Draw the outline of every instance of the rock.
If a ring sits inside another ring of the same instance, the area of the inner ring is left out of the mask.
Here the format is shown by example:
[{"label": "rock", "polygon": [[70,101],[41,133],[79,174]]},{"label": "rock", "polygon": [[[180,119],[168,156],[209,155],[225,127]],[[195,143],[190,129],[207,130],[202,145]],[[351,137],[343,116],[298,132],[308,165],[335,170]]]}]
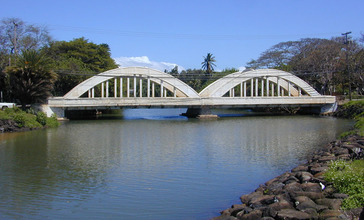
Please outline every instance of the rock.
[{"label": "rock", "polygon": [[313,220],[319,219],[319,215],[317,211],[315,209],[309,208],[302,211],[310,215]]},{"label": "rock", "polygon": [[344,199],[350,197],[346,194],[340,193],[336,193],[332,194],[332,197],[336,199]]},{"label": "rock", "polygon": [[301,184],[301,186],[303,190],[303,191],[310,192],[322,192],[322,191],[321,187],[319,183],[315,183],[309,182],[310,183],[305,183]]},{"label": "rock", "polygon": [[364,220],[364,206],[360,214],[359,219],[360,220]]},{"label": "rock", "polygon": [[242,216],[238,216],[239,219],[244,220],[253,220],[260,219],[262,216],[262,211],[258,210],[253,210],[253,211],[249,213]]},{"label": "rock", "polygon": [[275,195],[262,195],[264,196],[256,197],[252,198],[249,202],[252,204],[254,204],[259,203],[264,205],[268,205],[273,203],[275,198]]},{"label": "rock", "polygon": [[242,211],[246,208],[246,205],[244,204],[236,204],[238,205],[233,205],[232,208],[231,208],[228,210],[231,216],[236,216],[237,214],[238,213]]},{"label": "rock", "polygon": [[297,167],[292,169],[291,172],[307,171],[308,171],[308,167],[306,166],[301,165]]},{"label": "rock", "polygon": [[321,167],[315,167],[310,169],[312,170],[310,170],[313,175],[314,173],[314,175],[318,173],[324,172],[329,169],[328,168],[327,166],[323,166]]},{"label": "rock", "polygon": [[340,211],[336,210],[331,210],[327,209],[320,213],[320,217],[321,219],[325,219],[337,217],[337,218],[341,215],[343,214]]},{"label": "rock", "polygon": [[299,181],[295,176],[291,176],[283,183],[287,185],[288,184],[296,182],[298,183]]},{"label": "rock", "polygon": [[334,147],[331,152],[337,156],[340,155],[347,154],[349,153],[348,149],[340,147]]},{"label": "rock", "polygon": [[291,192],[302,191],[301,184],[296,182],[294,182],[289,184],[288,184],[283,187],[283,190],[289,193]]},{"label": "rock", "polygon": [[279,211],[283,209],[293,209],[293,207],[289,202],[285,200],[282,200],[276,203],[270,204],[266,210],[265,209],[264,215],[267,216],[276,217],[276,216],[278,212]]},{"label": "rock", "polygon": [[311,180],[313,177],[313,175],[311,173],[307,172],[297,172],[295,176],[296,177],[300,180],[301,183],[307,182]]},{"label": "rock", "polygon": [[293,198],[300,196],[304,196],[308,197],[313,200],[320,199],[324,197],[323,193],[321,191],[320,193],[316,192],[306,192],[300,191],[296,191],[294,192],[290,192],[290,196]]},{"label": "rock", "polygon": [[336,157],[334,156],[329,155],[331,156],[325,156],[320,158],[318,161],[322,163],[324,162],[328,162],[336,159]]},{"label": "rock", "polygon": [[306,201],[298,204],[296,207],[297,210],[302,211],[308,209],[314,209],[316,212],[318,208],[317,209],[317,204],[315,203],[311,200],[312,201]]},{"label": "rock", "polygon": [[280,194],[280,193],[285,185],[286,184],[284,184],[280,182],[274,182],[272,183],[266,187],[268,195],[269,194]]},{"label": "rock", "polygon": [[212,218],[212,220],[239,220],[235,217],[231,216],[224,216],[223,215],[216,217]]},{"label": "rock", "polygon": [[274,220],[274,218],[270,217],[264,217],[259,220]]},{"label": "rock", "polygon": [[275,219],[288,220],[307,220],[311,219],[311,216],[308,214],[304,212],[298,211],[291,209],[283,209],[277,213],[277,218]]},{"label": "rock", "polygon": [[322,205],[328,206],[329,208],[335,210],[339,210],[342,202],[340,199],[331,199],[326,198],[322,199],[317,199],[316,202],[317,204]]},{"label": "rock", "polygon": [[243,204],[249,204],[250,200],[251,200],[255,198],[263,196],[263,192],[259,191],[258,191],[245,195],[241,196],[240,199]]}]

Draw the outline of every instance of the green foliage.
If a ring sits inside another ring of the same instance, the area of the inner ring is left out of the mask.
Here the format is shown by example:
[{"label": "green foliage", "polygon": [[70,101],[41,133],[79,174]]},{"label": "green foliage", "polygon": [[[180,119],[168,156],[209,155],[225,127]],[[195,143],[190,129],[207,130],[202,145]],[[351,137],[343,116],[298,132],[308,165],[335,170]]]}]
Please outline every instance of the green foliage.
[{"label": "green foliage", "polygon": [[59,125],[59,121],[58,123],[57,117],[54,113],[51,117],[47,117],[46,120],[46,125],[47,127],[51,127],[52,128],[60,126]]},{"label": "green foliage", "polygon": [[16,65],[8,67],[5,72],[9,75],[10,83],[12,91],[14,98],[18,99],[21,105],[25,108],[26,104],[42,103],[51,95],[51,91],[53,88],[53,84],[57,76],[50,70],[48,63],[48,59],[41,52],[33,50],[28,50],[26,51],[22,51],[22,54],[17,57]]},{"label": "green foliage", "polygon": [[117,68],[115,61],[111,58],[110,47],[106,44],[100,44],[98,45],[91,42],[84,38],[78,38],[68,42],[64,41],[56,41],[51,43],[49,47],[44,48],[44,50],[52,60],[51,64],[53,69],[58,73],[59,77],[55,84],[55,89],[54,94],[60,96],[65,94],[78,84],[87,78],[99,73],[112,69]]},{"label": "green foliage", "polygon": [[345,209],[350,209],[359,207],[364,206],[364,160],[358,160],[351,162],[341,160],[336,161],[332,161],[329,167],[329,169],[325,174],[325,180],[332,182],[334,187],[341,193],[349,194],[349,197],[343,201],[342,207]]},{"label": "green foliage", "polygon": [[9,108],[5,110],[4,111],[0,110],[0,119],[8,119],[13,120],[17,123],[19,127],[36,128],[40,128],[45,126],[48,127],[55,127],[59,126],[56,115],[52,115],[51,117],[46,117],[46,114],[42,112],[38,112],[36,115],[31,113],[28,113],[19,109],[20,108]]},{"label": "green foliage", "polygon": [[36,115],[36,121],[40,123],[41,125],[45,126],[47,123],[47,117],[45,113],[43,112],[38,112]]}]

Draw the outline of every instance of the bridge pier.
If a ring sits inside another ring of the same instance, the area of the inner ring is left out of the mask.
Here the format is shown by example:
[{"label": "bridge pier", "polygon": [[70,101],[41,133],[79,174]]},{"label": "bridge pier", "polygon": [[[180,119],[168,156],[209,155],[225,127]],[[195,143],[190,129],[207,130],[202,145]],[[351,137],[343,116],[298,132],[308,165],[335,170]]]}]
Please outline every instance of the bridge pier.
[{"label": "bridge pier", "polygon": [[181,115],[190,118],[207,119],[218,118],[218,116],[214,114],[212,114],[211,109],[212,108],[204,106],[202,107],[191,107],[187,109],[186,113],[184,113]]}]

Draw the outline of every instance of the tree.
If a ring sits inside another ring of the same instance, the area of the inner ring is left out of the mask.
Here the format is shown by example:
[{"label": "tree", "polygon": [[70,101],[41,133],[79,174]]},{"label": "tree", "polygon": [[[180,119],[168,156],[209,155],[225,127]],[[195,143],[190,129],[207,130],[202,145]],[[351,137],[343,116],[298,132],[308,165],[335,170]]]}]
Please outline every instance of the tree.
[{"label": "tree", "polygon": [[82,37],[83,38],[78,38],[68,42],[64,41],[57,41],[51,42],[49,46],[43,49],[53,61],[52,64],[53,68],[59,76],[57,81],[55,84],[55,95],[63,95],[65,94],[78,84],[87,78],[99,73],[112,69],[117,68],[115,61],[111,58],[110,47],[106,44],[95,44]]},{"label": "tree", "polygon": [[200,64],[202,64],[202,69],[206,71],[207,75],[207,76],[211,76],[214,69],[215,66],[216,68],[216,64],[213,62],[216,62],[215,57],[210,53],[209,52],[205,58],[204,56],[204,61]]},{"label": "tree", "polygon": [[38,103],[42,103],[51,95],[51,91],[53,88],[53,84],[56,78],[56,74],[51,70],[49,64],[48,66],[49,61],[44,54],[38,51],[34,50],[24,50],[21,54],[17,56],[16,65],[8,67],[5,71],[9,76],[11,89],[13,94],[14,98],[18,99],[23,108],[28,104]]},{"label": "tree", "polygon": [[19,51],[32,49],[37,50],[49,44],[51,38],[46,27],[42,27],[35,25],[27,24],[20,19],[16,18],[5,18],[0,21],[0,92],[4,92],[3,93],[5,100],[11,100],[9,80],[4,72],[5,68],[10,65],[15,64],[15,58]]}]

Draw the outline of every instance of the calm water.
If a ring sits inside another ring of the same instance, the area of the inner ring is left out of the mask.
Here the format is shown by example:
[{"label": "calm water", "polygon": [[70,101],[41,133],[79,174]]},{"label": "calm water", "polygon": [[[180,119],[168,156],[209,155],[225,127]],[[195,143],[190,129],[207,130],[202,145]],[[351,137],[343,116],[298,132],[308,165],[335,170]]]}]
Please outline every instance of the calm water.
[{"label": "calm water", "polygon": [[75,121],[66,122],[58,128],[13,134],[0,134],[0,219],[208,219],[218,215],[219,211],[239,202],[240,195],[251,192],[261,184],[277,175],[289,170],[305,160],[308,155],[335,138],[338,134],[351,126],[353,122],[327,117],[298,116],[252,117],[232,117],[206,121],[179,117],[178,113],[185,110],[165,110],[125,110],[123,119]]}]

